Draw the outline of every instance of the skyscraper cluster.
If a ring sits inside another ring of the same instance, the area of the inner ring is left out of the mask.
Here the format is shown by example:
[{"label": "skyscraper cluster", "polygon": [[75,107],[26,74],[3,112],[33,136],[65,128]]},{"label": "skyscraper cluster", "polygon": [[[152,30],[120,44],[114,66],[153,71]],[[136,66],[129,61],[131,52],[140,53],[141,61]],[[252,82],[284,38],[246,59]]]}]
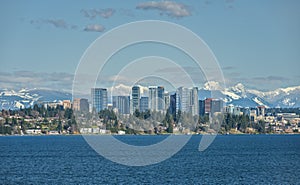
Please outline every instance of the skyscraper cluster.
[{"label": "skyscraper cluster", "polygon": [[[180,111],[182,112],[189,113],[194,116],[195,115],[202,115],[211,113],[220,112],[223,108],[223,102],[224,101],[210,98],[203,100],[199,100],[198,95],[198,88],[196,87],[189,88],[183,87],[179,87],[175,92],[171,94],[165,91],[164,86],[148,86],[148,96],[142,96],[140,86],[133,86],[131,89],[131,94],[127,96],[112,96],[112,108],[122,114],[133,114],[137,110],[141,112],[144,112],[148,110],[152,111],[163,112],[169,111],[169,113],[175,115]],[[108,104],[107,89],[101,88],[92,88],[91,90],[92,108],[98,112],[107,108],[108,108]]]}]

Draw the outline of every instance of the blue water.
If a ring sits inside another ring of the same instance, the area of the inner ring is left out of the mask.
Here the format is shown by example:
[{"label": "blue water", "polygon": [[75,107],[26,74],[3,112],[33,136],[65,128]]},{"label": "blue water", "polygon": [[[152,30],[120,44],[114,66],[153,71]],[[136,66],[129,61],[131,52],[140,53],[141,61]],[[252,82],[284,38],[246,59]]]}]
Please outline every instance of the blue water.
[{"label": "blue water", "polygon": [[[193,136],[187,145],[179,152],[171,158],[161,163],[142,167],[130,167],[117,164],[110,161],[100,156],[94,151],[89,146],[81,136],[18,136],[0,137],[0,184],[300,184],[300,135],[230,135],[228,136],[218,136],[209,148],[203,152],[198,152],[198,147],[201,136]],[[120,136],[119,139],[131,144],[146,145],[162,140],[165,136]]]}]

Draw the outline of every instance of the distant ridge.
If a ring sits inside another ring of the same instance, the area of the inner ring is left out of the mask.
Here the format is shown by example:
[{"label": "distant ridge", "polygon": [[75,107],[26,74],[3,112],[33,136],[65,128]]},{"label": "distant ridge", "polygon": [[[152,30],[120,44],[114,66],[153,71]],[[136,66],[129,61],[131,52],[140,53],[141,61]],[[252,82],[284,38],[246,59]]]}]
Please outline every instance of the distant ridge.
[{"label": "distant ridge", "polygon": [[[231,87],[227,87],[225,90],[221,90],[220,85],[216,82],[208,82],[204,84],[203,88],[199,88],[199,99],[207,98],[211,96],[211,91],[214,91],[215,94],[220,95],[227,104],[232,104],[236,106],[249,107],[255,107],[259,105],[263,105],[267,107],[271,107],[290,108],[300,107],[300,86],[289,87],[285,88],[279,88],[273,91],[262,91],[251,89],[246,88],[241,82]],[[24,88],[17,91],[15,90],[4,89],[0,90],[0,109],[18,109],[21,107],[28,107],[33,105],[39,101],[55,102],[65,100],[72,100],[72,94],[68,92],[54,90],[41,88],[30,89]],[[114,90],[114,95],[120,94],[121,95],[128,94],[131,88],[131,87],[122,84],[115,87]]]}]

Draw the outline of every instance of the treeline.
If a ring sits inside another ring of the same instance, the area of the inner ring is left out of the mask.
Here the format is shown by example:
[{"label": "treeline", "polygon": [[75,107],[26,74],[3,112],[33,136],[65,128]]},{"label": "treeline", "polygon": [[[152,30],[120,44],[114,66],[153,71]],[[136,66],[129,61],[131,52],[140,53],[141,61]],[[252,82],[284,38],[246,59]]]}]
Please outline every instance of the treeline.
[{"label": "treeline", "polygon": [[271,113],[269,114],[276,115],[278,113],[297,113],[295,114],[300,115],[300,108],[267,108],[266,111],[266,113]]},{"label": "treeline", "polygon": [[[211,129],[214,129],[219,133],[224,134],[228,133],[234,130],[241,133],[249,133],[249,129],[251,129],[257,133],[268,133],[272,130],[266,130],[266,124],[264,120],[260,120],[256,122],[250,120],[249,116],[245,115],[235,115],[227,113],[228,114],[218,115],[221,116],[220,120],[222,121],[220,125],[218,130],[215,129],[219,127],[212,127],[210,120],[209,115],[201,116],[192,116],[188,114],[180,112],[175,116],[168,112],[164,114],[157,112],[153,112],[149,111],[141,112],[136,110],[133,115],[130,115],[128,119],[124,121],[120,122],[117,115],[111,110],[102,110],[99,114],[100,118],[102,118],[106,128],[110,130],[114,133],[120,130],[124,130],[128,134],[135,134],[140,133],[140,131],[134,130],[127,125],[134,123],[138,124],[136,119],[143,120],[160,120],[158,124],[151,125],[155,127],[154,128],[153,133],[159,134],[160,133],[173,133],[175,127],[180,127],[192,129],[190,131],[198,133],[203,132],[207,132]],[[145,129],[144,133],[152,133]],[[192,124],[196,122],[196,126]],[[161,128],[166,128],[162,131]]]},{"label": "treeline", "polygon": [[[128,134],[137,134],[141,132],[133,127],[138,125],[139,127],[145,130],[144,132],[148,134],[173,133],[175,127],[180,128],[190,128],[190,132],[206,132],[212,128],[208,115],[202,116],[193,116],[189,114],[180,112],[180,110],[177,114],[173,115],[168,112],[164,114],[160,112],[152,112],[149,110],[142,112],[137,110],[132,114],[120,120],[120,115],[118,115],[112,110],[105,109],[105,110],[100,111],[98,115],[106,129],[111,131],[113,133],[123,130]],[[64,110],[63,106],[49,107],[34,105],[33,107],[17,110],[1,110],[1,117],[5,119],[0,122],[0,134],[20,134],[21,132],[25,133],[26,129],[41,128],[43,133],[51,130],[55,130],[59,132],[72,133],[78,133],[78,126],[76,122],[73,110],[68,108]],[[222,116],[222,120],[219,126],[218,132],[224,134],[232,131],[233,130],[243,133],[249,133],[249,128],[253,130],[257,133],[271,133],[270,127],[266,130],[266,124],[263,119],[256,122],[251,121],[248,115],[241,115],[225,114],[220,116]],[[288,112],[300,114],[300,108],[287,108],[283,109],[275,108],[266,109],[266,113],[276,114],[283,112]],[[86,113],[87,115],[91,117],[90,113]],[[143,120],[147,120],[148,122],[143,122]],[[196,126],[192,125],[196,122]],[[27,120],[34,120],[32,121],[25,121]],[[141,125],[147,123],[142,127]]]},{"label": "treeline", "polygon": [[222,133],[222,131],[228,132],[232,130],[233,129],[240,132],[245,133],[247,132],[247,128],[251,128],[256,130],[259,133],[266,133],[265,128],[265,122],[264,120],[260,120],[257,122],[251,122],[249,116],[245,115],[240,115],[224,114],[223,122],[222,123],[220,132]]},{"label": "treeline", "polygon": [[18,110],[2,110],[1,115],[5,120],[0,123],[0,134],[21,134],[21,130],[25,134],[27,129],[37,129],[37,128],[41,129],[43,133],[45,133],[51,130],[55,130],[61,133],[63,131],[70,133],[76,132],[76,121],[73,112],[73,110],[68,108],[66,109],[59,105],[55,107],[47,107],[35,105],[31,109],[31,107]]}]

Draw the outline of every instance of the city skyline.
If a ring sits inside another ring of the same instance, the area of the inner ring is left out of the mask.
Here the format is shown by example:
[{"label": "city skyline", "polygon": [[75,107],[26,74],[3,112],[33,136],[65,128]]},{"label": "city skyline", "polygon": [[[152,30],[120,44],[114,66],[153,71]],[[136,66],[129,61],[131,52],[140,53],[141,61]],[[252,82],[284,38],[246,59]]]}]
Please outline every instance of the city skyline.
[{"label": "city skyline", "polygon": [[[149,111],[160,112],[166,113],[167,111],[173,115],[180,114],[178,112],[189,113],[193,116],[200,116],[211,113],[222,112],[225,105],[224,99],[213,97],[215,98],[207,97],[202,100],[198,95],[198,87],[181,87],[177,88],[175,92],[170,93],[165,90],[163,86],[148,86],[148,93],[141,95],[140,92],[140,86],[135,85],[131,88],[132,92],[128,95],[124,95],[116,94],[111,96],[107,96],[107,88],[91,88],[90,107],[90,112],[96,111],[97,112],[107,109],[112,109],[121,114],[129,114],[134,115],[136,111],[143,112]],[[86,99],[77,98],[73,100],[73,110],[80,110],[80,106],[78,105],[81,100],[88,100]]]},{"label": "city skyline", "polygon": [[[3,27],[0,36],[1,41],[0,48],[3,53],[0,58],[1,63],[0,78],[0,89],[41,88],[57,89],[71,91],[74,72],[82,54],[95,39],[116,27],[129,22],[153,19],[172,22],[186,27],[201,37],[214,52],[223,71],[227,86],[241,82],[251,88],[262,90],[271,90],[291,86],[299,86],[300,78],[298,74],[299,58],[299,34],[300,30],[298,8],[300,4],[298,0],[287,3],[280,1],[272,1],[272,3],[257,1],[246,2],[236,1],[215,2],[211,1],[191,1],[187,2],[175,1],[157,1],[152,4],[147,1],[136,1],[124,2],[116,1],[105,1],[84,3],[77,1],[72,1],[72,6],[65,7],[71,2],[66,2],[62,5],[59,1],[38,2],[34,1],[18,2],[11,1],[7,2],[1,2],[0,10],[1,14],[0,22]],[[152,45],[145,45],[146,49],[138,50],[140,55],[134,55],[129,46],[128,55],[124,60],[129,60],[133,58],[150,54],[154,54],[164,56],[168,48],[160,51]],[[185,62],[185,57],[171,50],[170,54],[165,56],[170,58],[174,57]],[[189,66],[184,66],[190,70]]]}]

